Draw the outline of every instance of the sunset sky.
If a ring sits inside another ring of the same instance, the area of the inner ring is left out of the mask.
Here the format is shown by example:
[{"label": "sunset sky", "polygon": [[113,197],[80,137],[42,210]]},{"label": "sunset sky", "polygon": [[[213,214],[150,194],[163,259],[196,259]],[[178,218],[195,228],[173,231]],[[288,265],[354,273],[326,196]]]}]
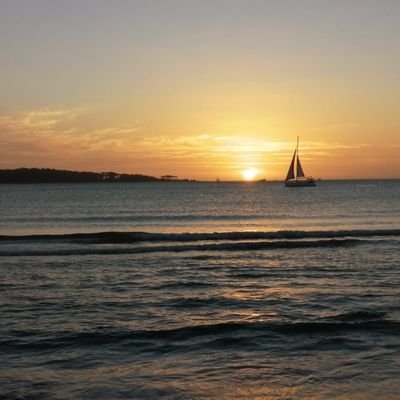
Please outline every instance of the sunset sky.
[{"label": "sunset sky", "polygon": [[184,178],[213,180],[217,178],[231,180],[242,179],[244,170],[256,170],[255,179],[281,179],[285,177],[297,139],[300,135],[300,153],[306,174],[319,178],[400,178],[400,0],[342,0],[273,1],[243,0],[129,0],[0,0],[0,168],[45,167],[79,170],[130,172],[157,176],[171,174]]}]

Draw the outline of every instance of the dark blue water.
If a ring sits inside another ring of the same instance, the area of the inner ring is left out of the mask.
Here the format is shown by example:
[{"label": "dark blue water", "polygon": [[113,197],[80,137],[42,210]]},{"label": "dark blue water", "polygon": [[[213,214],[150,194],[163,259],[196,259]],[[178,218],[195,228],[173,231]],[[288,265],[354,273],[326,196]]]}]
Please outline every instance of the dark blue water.
[{"label": "dark blue water", "polygon": [[175,183],[108,185],[44,185],[0,186],[0,313],[0,399],[348,399],[398,399],[400,383],[400,181],[365,182],[322,182],[315,188],[288,189],[279,184],[235,184]]}]

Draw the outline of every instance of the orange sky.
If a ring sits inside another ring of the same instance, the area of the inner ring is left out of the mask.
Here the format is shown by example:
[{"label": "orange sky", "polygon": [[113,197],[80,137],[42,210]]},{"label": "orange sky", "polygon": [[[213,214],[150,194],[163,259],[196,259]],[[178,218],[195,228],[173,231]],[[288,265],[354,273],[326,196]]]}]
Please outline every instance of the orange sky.
[{"label": "orange sky", "polygon": [[302,1],[296,2],[240,1],[186,2],[175,0],[148,2],[139,1],[98,2],[53,2],[45,0],[29,3],[5,0],[0,6],[0,25],[8,35],[0,35],[2,75],[0,113],[0,168],[31,167],[47,167],[81,170],[131,172],[159,176],[167,173],[183,178],[241,180],[245,169],[256,169],[255,179],[284,179],[299,134],[300,138],[300,154],[306,174],[319,178],[400,178],[400,119],[398,111],[400,96],[400,61],[398,40],[400,29],[395,16],[399,15],[400,3],[393,1]]}]

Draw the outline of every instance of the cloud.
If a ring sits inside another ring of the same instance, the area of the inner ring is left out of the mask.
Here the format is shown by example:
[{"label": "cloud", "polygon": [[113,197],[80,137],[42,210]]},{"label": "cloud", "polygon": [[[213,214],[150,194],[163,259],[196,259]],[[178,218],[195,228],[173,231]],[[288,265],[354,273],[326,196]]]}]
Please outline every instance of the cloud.
[{"label": "cloud", "polygon": [[12,115],[0,116],[0,132],[6,130],[16,132],[22,132],[26,131],[43,133],[56,130],[57,126],[63,123],[73,121],[86,110],[83,108],[74,108],[72,109],[65,109],[51,110],[47,109],[32,111],[20,114]]},{"label": "cloud", "polygon": [[88,111],[84,108],[73,108],[71,109],[45,109],[0,116],[0,164],[2,168],[34,165],[58,167],[62,165],[73,168],[72,162],[82,160],[90,154],[101,154],[106,163],[107,153],[122,153],[127,152],[138,129],[138,120],[132,125],[125,124],[120,126],[85,127],[85,118]]},{"label": "cloud", "polygon": [[[274,140],[260,137],[240,135],[223,135],[208,133],[197,135],[183,135],[175,136],[169,135],[147,136],[139,129],[139,121],[119,126],[97,127],[85,128],[79,119],[88,110],[82,107],[69,109],[42,109],[15,115],[0,116],[0,139],[3,144],[13,144],[14,149],[23,143],[40,142],[44,143],[42,150],[51,148],[55,150],[60,146],[66,151],[84,152],[106,150],[133,154],[137,157],[150,158],[156,155],[170,159],[210,158],[211,159],[229,157],[249,157],[253,159],[264,157],[276,158],[285,157],[293,152],[294,143]],[[301,145],[302,154],[309,157],[331,154],[335,150],[342,150],[358,148],[367,145],[351,145],[339,143],[309,142],[305,141]]]},{"label": "cloud", "polygon": [[27,128],[38,129],[42,130],[48,128],[55,128],[59,124],[63,122],[73,120],[85,111],[85,109],[79,108],[78,109],[58,110],[43,110],[35,111],[27,113],[21,121],[23,125]]},{"label": "cloud", "polygon": [[[161,152],[166,154],[182,156],[184,154],[191,153],[220,156],[226,154],[233,156],[238,155],[269,156],[286,156],[293,153],[295,143],[291,142],[278,141],[265,138],[235,135],[226,135],[226,136],[207,134],[202,135],[186,136],[162,136],[143,138],[138,144],[146,148],[154,148]],[[301,149],[303,153],[312,156],[318,156],[328,154],[335,150],[343,150],[360,148],[369,146],[364,144],[358,145],[352,145],[339,143],[317,142],[306,142],[302,143]]]},{"label": "cloud", "polygon": [[4,138],[8,135],[13,135],[20,138],[26,136],[51,139],[57,137],[67,142],[84,141],[88,139],[101,140],[107,140],[111,137],[122,137],[134,133],[137,129],[137,125],[126,125],[113,127],[99,128],[92,128],[88,129],[83,126],[78,118],[85,114],[87,108],[71,108],[73,109],[41,110],[33,111],[12,115],[6,115],[0,116],[0,133]]},{"label": "cloud", "polygon": [[[286,168],[293,154],[295,143],[291,141],[274,140],[267,137],[251,135],[224,135],[208,132],[195,135],[150,135],[136,119],[131,124],[99,125],[86,108],[73,108],[71,109],[45,109],[10,115],[0,116],[0,168],[12,168],[22,166],[36,166],[77,169],[104,170],[115,170],[123,172],[139,172],[160,175],[167,173],[195,177],[220,175],[225,171],[227,176],[233,176],[245,168],[253,167],[280,175]],[[341,160],[342,165],[348,165],[351,159],[364,157],[377,158],[379,154],[395,154],[397,145],[387,146],[372,150],[370,145],[317,141],[301,141],[301,156],[308,166],[320,166],[335,164],[334,160]]]}]

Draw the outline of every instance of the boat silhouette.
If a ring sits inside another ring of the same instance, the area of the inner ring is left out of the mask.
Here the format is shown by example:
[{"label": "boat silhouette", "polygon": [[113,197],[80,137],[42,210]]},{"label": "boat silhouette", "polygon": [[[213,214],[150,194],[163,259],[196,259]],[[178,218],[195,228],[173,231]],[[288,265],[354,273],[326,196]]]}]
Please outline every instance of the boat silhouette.
[{"label": "boat silhouette", "polygon": [[315,180],[311,177],[305,176],[304,171],[301,165],[298,153],[299,141],[299,137],[297,137],[297,143],[295,151],[284,183],[286,187],[307,187],[316,186]]}]

